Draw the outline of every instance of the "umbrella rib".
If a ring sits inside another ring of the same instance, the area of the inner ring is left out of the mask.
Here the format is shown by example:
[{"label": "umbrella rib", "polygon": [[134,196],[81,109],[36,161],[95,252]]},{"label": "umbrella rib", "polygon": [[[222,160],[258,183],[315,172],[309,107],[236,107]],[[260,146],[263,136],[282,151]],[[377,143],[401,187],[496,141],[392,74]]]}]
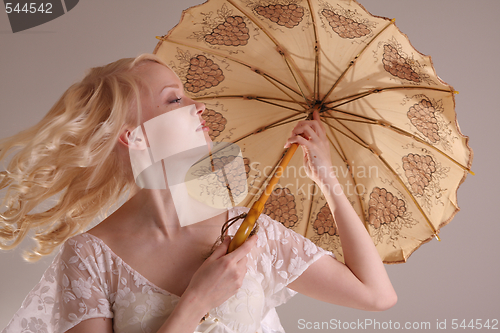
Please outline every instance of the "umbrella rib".
[{"label": "umbrella rib", "polygon": [[352,119],[343,118],[331,116],[327,117],[324,118],[328,118],[333,119],[340,121],[340,120],[344,121],[348,121],[360,123],[371,124],[375,124],[375,123],[368,121],[364,120]]},{"label": "umbrella rib", "polygon": [[367,144],[360,139],[363,142],[360,142],[356,140],[352,137],[347,134],[333,125],[325,121],[322,121],[328,126],[337,131],[361,146],[365,147],[363,148],[372,149]]},{"label": "umbrella rib", "polygon": [[349,64],[345,70],[340,76],[329,90],[325,95],[322,100],[322,103],[326,102],[325,101],[332,92],[335,89],[342,79],[359,58],[364,51],[370,46],[372,42],[378,38],[378,36],[394,23],[394,20],[391,20],[389,24],[388,24],[371,39],[363,48],[354,58],[355,59],[351,60]]},{"label": "umbrella rib", "polygon": [[[331,134],[339,145],[339,149],[338,150],[334,143],[331,139],[327,137],[331,144],[342,160],[346,163],[347,163],[347,158],[345,152],[342,147],[332,127],[328,127],[328,130],[329,128]],[[339,150],[340,148],[340,152]]]},{"label": "umbrella rib", "polygon": [[[359,144],[365,148],[370,150],[371,152],[376,154],[376,151],[368,144],[361,138],[339,121],[337,119],[337,122],[345,128],[352,134],[362,142],[362,144],[358,142],[348,135],[347,136],[344,132],[337,129],[331,124],[327,123],[329,122],[324,121],[326,124],[330,126],[330,130],[333,132],[332,128],[335,129],[346,136],[346,137],[350,139],[354,142]],[[363,220],[364,225],[367,231],[368,231],[368,227],[365,213],[364,212],[364,203],[359,193],[357,195],[360,202]],[[351,177],[354,183],[355,187],[358,185],[351,167],[350,169]],[[344,162],[348,165],[350,165],[348,161],[347,162],[347,157],[344,152],[345,160],[344,158]],[[345,152],[342,148],[340,141],[335,137],[342,151]],[[331,118],[335,119],[334,117]]]},{"label": "umbrella rib", "polygon": [[[332,111],[339,112],[362,118],[369,121],[356,121],[368,124],[381,126],[389,129],[399,134],[409,137],[430,148],[439,153],[451,161],[464,170],[465,170],[472,174],[472,170],[466,166],[463,165],[459,162],[436,147],[415,135],[405,130],[383,121],[378,120],[364,116],[353,114],[349,112],[333,109],[331,109]],[[356,120],[351,119],[339,118],[332,116],[324,118],[327,118],[335,119],[340,122],[339,120],[347,121],[351,121],[355,122]]]},{"label": "umbrella rib", "polygon": [[332,108],[341,106],[357,100],[368,96],[375,93],[379,93],[392,90],[407,90],[411,89],[420,90],[430,90],[448,93],[453,93],[452,90],[433,87],[417,86],[400,86],[396,87],[391,87],[371,89],[371,90],[356,94],[348,96],[335,100],[329,101],[323,105],[328,105],[343,101],[343,102],[332,107]]},{"label": "umbrella rib", "polygon": [[337,112],[356,117],[362,119],[354,119],[342,118],[331,115],[321,115],[325,118],[330,119],[342,120],[356,122],[364,123],[375,124],[377,121],[368,117],[355,114],[331,108],[325,109],[329,111],[333,111]]},{"label": "umbrella rib", "polygon": [[432,145],[415,135],[395,126],[378,122],[377,125],[378,125],[389,128],[393,131],[408,137],[410,137],[415,140],[427,146],[428,147],[432,148],[453,162],[458,166],[467,171],[470,173],[473,173],[471,169],[463,165],[459,162],[436,147]]},{"label": "umbrella rib", "polygon": [[254,99],[260,102],[275,106],[283,108],[289,110],[299,113],[304,113],[306,109],[305,107],[303,110],[299,110],[289,107],[268,101],[265,100],[257,97],[257,98]]},{"label": "umbrella rib", "polygon": [[[355,137],[362,142],[367,147],[371,146],[367,143],[360,137],[350,129],[341,122],[337,120],[337,122],[341,125],[349,132]],[[332,119],[334,119],[336,118],[332,116]]]},{"label": "umbrella rib", "polygon": [[[339,152],[330,138],[327,136],[328,139],[339,155],[340,157],[347,166],[350,166],[344,151],[341,144],[331,126],[329,129],[332,135],[335,139],[338,144],[341,151],[342,151],[342,156]],[[356,193],[356,195],[360,204],[361,208],[362,221],[367,231],[368,231],[368,226],[366,222],[366,218],[364,210],[364,203],[361,197],[361,193]],[[349,168],[351,177],[353,181],[354,185],[354,188],[356,188],[358,183],[355,178],[354,175],[352,168]]]},{"label": "umbrella rib", "polygon": [[[295,99],[288,93],[277,84],[279,84],[283,85],[283,83],[279,81],[278,81],[273,77],[272,77],[265,73],[260,74],[270,83],[275,86],[275,87],[281,91],[296,103],[298,104],[302,103]],[[299,85],[299,89],[301,92],[303,97],[305,101],[306,100],[304,96],[302,91]],[[296,92],[292,90],[294,93],[298,93]]]},{"label": "umbrella rib", "polygon": [[319,54],[319,42],[316,22],[314,14],[312,7],[311,0],[308,0],[309,11],[311,14],[311,18],[313,27],[315,42],[314,51],[315,49],[315,55],[314,88],[314,98],[315,100],[319,100],[320,82],[320,77]]},{"label": "umbrella rib", "polygon": [[396,178],[403,187],[405,190],[407,192],[418,209],[424,217],[432,231],[435,237],[439,240],[440,240],[436,230],[430,221],[430,220],[423,210],[421,206],[416,200],[412,193],[409,190],[406,185],[402,180],[401,178],[383,157],[379,155],[377,155],[378,157],[386,166]]},{"label": "umbrella rib", "polygon": [[306,109],[303,105],[299,104],[299,105],[303,107],[303,110],[298,110],[294,108],[276,103],[269,101],[265,100],[268,99],[282,101],[287,101],[285,100],[276,99],[264,97],[249,96],[237,95],[229,95],[227,96],[214,96],[206,97],[194,98],[194,100],[198,100],[215,99],[219,100],[224,98],[229,99],[235,99],[252,100],[282,108],[293,111],[299,113],[304,113]]},{"label": "umbrella rib", "polygon": [[262,193],[264,192],[266,187],[269,182],[270,178],[274,175],[277,167],[285,154],[283,153],[282,155],[275,164],[272,169],[273,171],[263,179],[259,187],[258,186],[258,191],[252,196],[253,198],[254,199],[249,201],[247,207],[251,207],[251,203],[253,206],[253,203],[257,201],[262,196],[257,194]]},{"label": "umbrella rib", "polygon": [[291,119],[287,121],[286,121],[276,124],[268,126],[266,129],[269,129],[284,125],[297,121],[299,119]]},{"label": "umbrella rib", "polygon": [[245,14],[248,19],[249,19],[266,34],[269,39],[276,45],[278,51],[282,56],[285,62],[289,68],[290,72],[294,79],[305,100],[307,100],[303,91],[295,75],[295,73],[292,68],[293,66],[295,70],[298,73],[301,80],[304,85],[310,92],[311,90],[307,82],[292,60],[287,57],[283,47],[281,45],[265,28],[244,10],[239,6],[235,4],[232,0],[227,0],[228,2],[240,11]]},{"label": "umbrella rib", "polygon": [[[409,190],[400,177],[383,157],[375,150],[369,145],[364,142],[363,143],[367,144],[364,147],[368,149],[378,157],[382,162],[397,179],[410,196],[417,207],[426,220],[434,235],[437,237],[437,235],[436,231],[434,227],[431,223],[429,219],[419,204]],[[345,127],[340,121],[339,123]],[[352,130],[351,132],[346,126],[346,130],[347,128],[352,134]],[[357,138],[358,136],[353,133]],[[342,132],[340,131],[340,133],[344,133]],[[346,137],[350,138],[349,136]]]},{"label": "umbrella rib", "polygon": [[171,39],[167,39],[165,36],[160,38],[163,42],[167,42],[199,50],[199,51],[206,52],[219,57],[232,61],[248,68],[252,71],[259,75],[263,76],[265,78],[266,76],[270,78],[274,81],[280,84],[291,91],[300,96],[303,96],[303,93],[297,91],[291,87],[269,74],[246,63],[234,58],[221,53],[214,50],[202,48],[202,47],[185,43]]},{"label": "umbrella rib", "polygon": [[198,101],[200,101],[212,99],[233,99],[256,100],[260,100],[262,99],[276,101],[280,102],[295,103],[300,106],[304,108],[305,111],[307,109],[306,104],[306,103],[298,101],[284,99],[282,98],[268,97],[264,96],[242,95],[218,95],[216,96],[208,96],[194,97],[191,99]]},{"label": "umbrella rib", "polygon": [[232,143],[236,143],[252,135],[254,135],[262,132],[268,129],[283,125],[297,120],[302,118],[303,116],[304,120],[307,116],[308,115],[304,113],[303,115],[300,115],[300,117],[296,119],[293,119],[293,117],[297,117],[297,114],[292,115],[281,119],[273,123],[259,128],[250,133],[248,133],[239,138],[232,141]]},{"label": "umbrella rib", "polygon": [[262,196],[257,194],[262,193],[269,182],[270,179],[275,175],[277,167],[281,162],[290,148],[288,148],[283,151],[281,156],[275,164],[272,169],[273,171],[263,179],[259,187],[259,190],[253,196],[253,198],[258,198],[255,200],[251,200],[247,206],[248,207],[250,207],[250,203],[256,202]]}]

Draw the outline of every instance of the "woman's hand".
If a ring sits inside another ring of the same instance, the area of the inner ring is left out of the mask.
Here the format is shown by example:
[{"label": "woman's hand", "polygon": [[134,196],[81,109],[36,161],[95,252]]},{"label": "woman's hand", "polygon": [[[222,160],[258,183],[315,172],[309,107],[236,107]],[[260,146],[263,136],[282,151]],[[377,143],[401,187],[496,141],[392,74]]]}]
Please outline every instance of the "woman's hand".
[{"label": "woman's hand", "polygon": [[307,175],[321,187],[325,184],[328,177],[335,177],[332,166],[330,151],[330,144],[327,139],[325,129],[320,119],[319,112],[314,110],[313,116],[313,120],[300,121],[293,130],[292,134],[285,144],[285,148],[288,148],[291,144],[296,143],[300,145],[302,149],[304,157],[304,166]]},{"label": "woman's hand", "polygon": [[241,287],[245,275],[247,271],[247,255],[256,244],[258,236],[254,235],[233,252],[226,254],[231,239],[227,236],[223,243],[217,247],[210,257],[203,263],[195,273],[176,307],[162,326],[157,333],[168,333],[173,332],[177,333],[192,332],[195,330],[203,316],[211,309],[220,305],[233,295]]},{"label": "woman's hand", "polygon": [[233,295],[241,286],[245,275],[247,271],[247,255],[255,245],[258,237],[254,235],[247,240],[241,247],[226,255],[230,241],[230,237],[226,237],[223,243],[217,247],[210,257],[203,263],[193,276],[184,294],[195,297],[199,306],[203,308],[204,314],[211,309],[220,305]]}]

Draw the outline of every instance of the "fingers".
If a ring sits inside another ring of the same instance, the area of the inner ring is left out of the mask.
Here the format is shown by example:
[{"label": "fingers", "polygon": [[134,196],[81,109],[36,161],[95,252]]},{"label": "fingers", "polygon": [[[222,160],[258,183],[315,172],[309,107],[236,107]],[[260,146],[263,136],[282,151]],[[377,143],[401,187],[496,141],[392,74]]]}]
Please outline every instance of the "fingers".
[{"label": "fingers", "polygon": [[226,254],[230,243],[231,239],[230,237],[225,237],[222,243],[218,246],[217,246],[213,252],[207,260],[214,260],[218,259]]},{"label": "fingers", "polygon": [[306,120],[298,122],[295,128],[293,129],[291,137],[286,141],[285,148],[289,148],[291,144],[296,143],[300,145],[305,145],[309,141],[326,140],[325,128],[321,122],[320,117],[318,111],[314,111],[313,116],[313,120]]},{"label": "fingers", "polygon": [[228,258],[233,259],[237,261],[241,260],[241,259],[246,257],[246,256],[256,244],[258,239],[257,234],[255,234],[246,240],[242,245],[232,252],[228,254],[227,253]]}]

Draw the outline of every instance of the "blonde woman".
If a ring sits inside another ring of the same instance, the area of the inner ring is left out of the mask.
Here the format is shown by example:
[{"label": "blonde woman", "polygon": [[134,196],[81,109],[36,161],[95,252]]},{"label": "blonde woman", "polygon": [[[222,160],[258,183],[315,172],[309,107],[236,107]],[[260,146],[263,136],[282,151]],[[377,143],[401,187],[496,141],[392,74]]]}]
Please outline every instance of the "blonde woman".
[{"label": "blonde woman", "polygon": [[[133,131],[139,125],[158,116],[181,110],[180,122],[195,120],[202,125],[182,135],[199,135],[198,131],[207,131],[200,116],[206,106],[188,98],[184,93],[181,81],[164,63],[152,55],[143,55],[135,59],[123,59],[99,68],[93,68],[82,81],[70,87],[38,125],[0,142],[0,159],[13,155],[0,180],[0,188],[5,192],[0,219],[0,239],[2,249],[15,248],[32,229],[37,247],[25,256],[32,261],[50,253],[62,245],[57,255],[37,286],[29,293],[20,309],[3,332],[248,332],[284,332],[274,309],[297,292],[331,303],[372,311],[386,310],[396,303],[396,295],[369,235],[345,196],[338,189],[338,180],[325,171],[331,168],[328,143],[317,113],[312,121],[300,121],[285,144],[299,143],[304,151],[304,165],[310,177],[321,187],[335,217],[344,250],[345,264],[336,261],[331,253],[325,251],[266,216],[261,216],[259,231],[234,252],[226,254],[229,242],[228,237],[205,259],[225,222],[245,212],[246,208],[237,207],[187,226],[181,226],[170,189],[142,189],[135,182],[128,152],[134,143]],[[130,199],[94,228],[84,232],[94,218],[117,202],[126,192]],[[38,208],[45,200],[58,197],[55,205],[45,210]],[[237,223],[229,229],[228,234],[235,234]],[[174,141],[163,145],[180,144]]]}]

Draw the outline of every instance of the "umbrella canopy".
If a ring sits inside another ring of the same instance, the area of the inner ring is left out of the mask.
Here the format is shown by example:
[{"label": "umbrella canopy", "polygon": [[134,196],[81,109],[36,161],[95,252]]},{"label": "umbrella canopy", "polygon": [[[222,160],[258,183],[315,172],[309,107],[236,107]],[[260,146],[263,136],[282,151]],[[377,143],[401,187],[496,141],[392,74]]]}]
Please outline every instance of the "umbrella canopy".
[{"label": "umbrella canopy", "polygon": [[[430,58],[416,51],[391,20],[371,15],[354,0],[209,0],[204,4],[187,9],[178,25],[161,39],[154,51],[180,76],[188,95],[206,104],[207,110],[203,115],[209,127],[212,140],[236,143],[241,147],[247,168],[249,194],[243,204],[250,206],[259,196],[284,154],[283,146],[297,121],[306,119],[313,110],[317,109],[327,130],[335,172],[347,196],[371,235],[384,263],[402,263],[423,243],[437,236],[440,228],[450,222],[458,210],[456,195],[458,187],[470,171],[472,153],[456,122],[454,89],[436,75]],[[304,173],[301,154],[295,154],[264,208],[264,213],[311,239],[320,246],[334,252],[342,261],[342,249],[334,221],[324,197],[317,187]]]}]

